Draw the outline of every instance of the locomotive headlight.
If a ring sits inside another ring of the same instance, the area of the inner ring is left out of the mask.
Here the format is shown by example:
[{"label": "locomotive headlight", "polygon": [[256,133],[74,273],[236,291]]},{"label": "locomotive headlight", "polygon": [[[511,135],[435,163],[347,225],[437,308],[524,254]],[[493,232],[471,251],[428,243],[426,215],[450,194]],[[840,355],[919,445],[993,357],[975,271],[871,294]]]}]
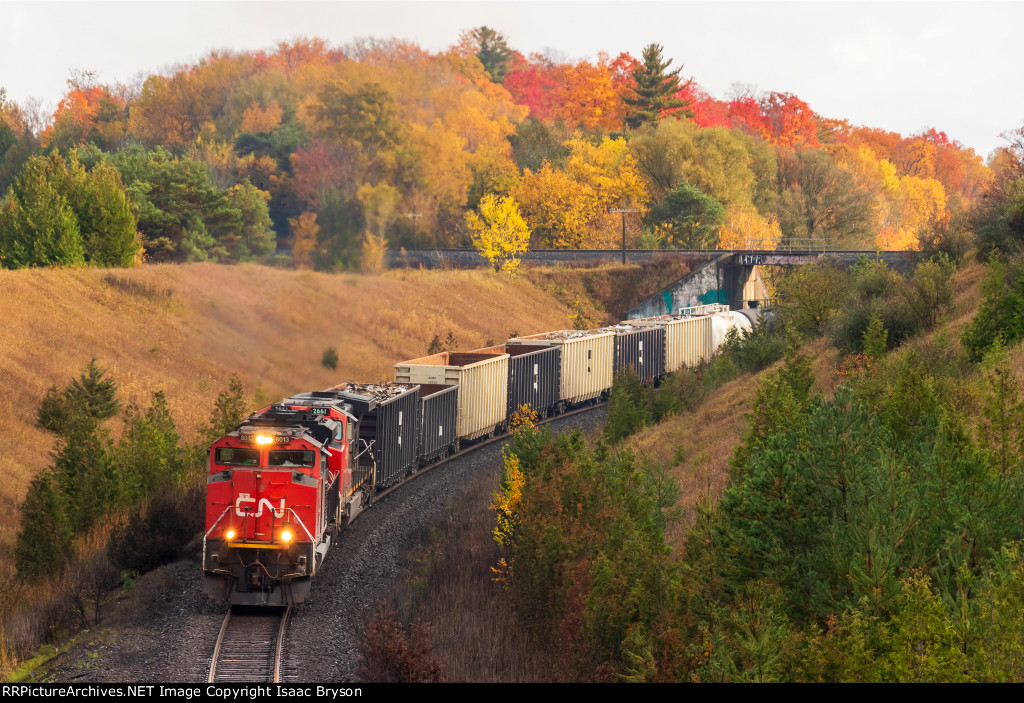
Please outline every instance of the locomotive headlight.
[{"label": "locomotive headlight", "polygon": [[283,542],[287,543],[291,541],[293,536],[290,530],[286,529],[281,532],[280,537]]},{"label": "locomotive headlight", "polygon": [[228,540],[234,539],[234,538],[236,534],[235,530],[231,529],[229,529],[226,533],[225,535]]},{"label": "locomotive headlight", "polygon": [[258,435],[256,438],[256,444],[262,445],[269,444],[273,442],[273,437],[265,435]]}]

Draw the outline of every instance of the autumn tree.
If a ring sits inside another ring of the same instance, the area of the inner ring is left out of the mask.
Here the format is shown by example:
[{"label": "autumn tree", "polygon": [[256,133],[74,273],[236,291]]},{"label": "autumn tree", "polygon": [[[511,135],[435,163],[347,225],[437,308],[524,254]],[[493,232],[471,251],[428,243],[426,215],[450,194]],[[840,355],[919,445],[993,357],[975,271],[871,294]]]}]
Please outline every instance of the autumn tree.
[{"label": "autumn tree", "polygon": [[647,192],[633,157],[624,140],[604,138],[598,146],[584,139],[572,139],[564,143],[569,150],[564,170],[557,169],[547,162],[538,172],[526,171],[516,193],[516,198],[532,231],[550,245],[559,248],[584,248],[598,245],[610,237],[618,220],[608,215],[608,208],[641,206],[647,201]]},{"label": "autumn tree", "polygon": [[542,56],[533,53],[528,60],[519,54],[514,54],[509,71],[505,75],[504,85],[516,103],[528,107],[530,118],[546,124],[552,121],[561,98],[561,87],[564,67],[547,60]]},{"label": "autumn tree", "polygon": [[602,54],[596,64],[582,60],[573,66],[562,67],[554,114],[564,123],[567,130],[574,131],[578,129],[615,131],[620,129],[626,112],[626,106],[616,83],[614,71],[607,57]]},{"label": "autumn tree", "polygon": [[297,217],[288,219],[292,234],[292,257],[295,267],[301,269],[307,269],[312,268],[312,253],[316,246],[319,227],[316,223],[317,214],[306,212]]},{"label": "autumn tree", "polygon": [[374,185],[364,184],[357,190],[357,197],[363,208],[364,218],[366,226],[362,248],[362,264],[365,271],[378,272],[383,266],[387,248],[387,228],[397,217],[401,196],[395,188],[386,183]]},{"label": "autumn tree", "polygon": [[680,92],[683,99],[690,101],[690,110],[694,113],[691,119],[697,125],[704,128],[717,127],[733,127],[727,103],[712,97],[698,84],[694,81],[690,81]]},{"label": "autumn tree", "polygon": [[511,197],[497,197],[489,193],[481,201],[476,212],[470,211],[466,216],[467,225],[474,232],[473,243],[482,256],[488,259],[497,271],[504,271],[510,274],[515,273],[521,263],[518,256],[529,248],[530,231],[519,212],[518,203]]},{"label": "autumn tree", "polygon": [[775,195],[770,211],[776,215],[785,236],[821,239],[829,238],[852,243],[865,242],[870,236],[870,197],[864,190],[858,187],[852,175],[837,165],[827,152],[818,149],[783,150],[779,154],[779,171],[774,183]]},{"label": "autumn tree", "polygon": [[643,125],[656,122],[669,113],[679,116],[692,117],[687,101],[674,96],[682,91],[689,83],[679,86],[679,75],[682,65],[671,72],[667,71],[673,60],[663,58],[661,45],[652,43],[643,50],[643,64],[637,66],[633,73],[634,85],[630,94],[623,95],[623,101],[632,108],[625,121],[628,128],[635,129]]},{"label": "autumn tree", "polygon": [[791,268],[776,283],[777,300],[774,307],[785,323],[801,334],[812,335],[822,335],[842,308],[845,292],[849,284],[849,275],[840,269],[831,261],[827,259],[819,263]]},{"label": "autumn tree", "polygon": [[550,162],[554,167],[563,168],[569,151],[565,146],[565,140],[560,131],[533,116],[518,124],[515,134],[509,136],[509,140],[512,146],[512,154],[516,164],[523,170],[528,169],[535,172],[542,168],[545,162]]},{"label": "autumn tree", "polygon": [[92,74],[85,74],[86,80],[80,81],[73,78],[68,81],[69,91],[61,101],[53,115],[50,124],[41,135],[42,145],[67,150],[81,143],[92,142],[102,149],[110,150],[122,146],[127,135],[127,105],[125,99],[112,93],[108,87],[94,84]]},{"label": "autumn tree", "polygon": [[389,92],[380,84],[367,82],[353,91],[339,81],[333,81],[323,86],[318,96],[319,100],[310,107],[310,113],[316,121],[317,136],[333,141],[351,140],[358,148],[366,150],[369,156],[391,149],[399,143],[398,131],[399,125],[394,100]]},{"label": "autumn tree", "polygon": [[819,147],[817,121],[815,114],[806,103],[791,93],[770,92],[761,99],[759,105],[768,129],[767,140],[774,144],[784,147],[806,146],[811,147]]},{"label": "autumn tree", "polygon": [[753,207],[737,207],[726,209],[723,222],[717,233],[718,247],[722,249],[731,249],[750,248],[748,244],[756,249],[768,250],[775,248],[782,236],[781,229],[777,220],[774,216],[764,217]]},{"label": "autumn tree", "polygon": [[0,88],[0,193],[6,192],[7,188],[12,185],[24,162],[30,157],[38,142],[30,126],[28,117],[23,109],[15,102],[8,100],[5,89]]},{"label": "autumn tree", "polygon": [[742,135],[723,128],[701,129],[688,120],[664,120],[655,125],[638,130],[631,136],[629,147],[654,201],[659,202],[670,192],[675,190],[685,183],[691,184],[725,205],[749,205],[758,184],[753,168],[758,158],[742,140]]}]

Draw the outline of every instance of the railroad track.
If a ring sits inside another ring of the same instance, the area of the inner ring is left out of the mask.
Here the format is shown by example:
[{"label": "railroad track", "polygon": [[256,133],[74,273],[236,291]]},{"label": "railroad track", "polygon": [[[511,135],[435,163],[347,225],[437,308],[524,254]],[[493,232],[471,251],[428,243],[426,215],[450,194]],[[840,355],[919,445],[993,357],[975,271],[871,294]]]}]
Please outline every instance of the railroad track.
[{"label": "railroad track", "polygon": [[[208,683],[280,683],[285,628],[292,608],[248,608],[235,606],[226,613],[214,649],[208,679]],[[471,445],[422,469],[418,473],[423,473],[493,443],[508,439],[510,435],[503,433]],[[605,400],[541,420],[536,424],[543,424],[591,411],[606,404]],[[376,494],[374,502],[409,482],[404,481]]]},{"label": "railroad track", "polygon": [[284,637],[287,621],[291,608],[232,608],[226,614],[220,630],[214,650],[208,679],[208,683],[276,683],[280,681]]}]

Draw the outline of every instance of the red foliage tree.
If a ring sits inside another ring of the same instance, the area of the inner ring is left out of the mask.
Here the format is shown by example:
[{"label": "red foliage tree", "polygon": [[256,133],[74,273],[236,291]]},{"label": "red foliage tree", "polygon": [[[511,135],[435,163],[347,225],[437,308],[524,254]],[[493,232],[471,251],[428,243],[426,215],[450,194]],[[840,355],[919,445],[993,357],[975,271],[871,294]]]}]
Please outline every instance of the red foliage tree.
[{"label": "red foliage tree", "polygon": [[713,98],[700,86],[693,81],[675,97],[689,101],[690,108],[694,114],[692,121],[699,126],[704,128],[719,127],[731,128],[733,124],[730,117],[728,105],[724,102]]},{"label": "red foliage tree", "polygon": [[554,117],[554,112],[557,105],[560,84],[559,67],[550,65],[537,55],[532,55],[530,61],[517,52],[513,58],[512,67],[506,74],[504,84],[516,103],[529,108],[531,117],[549,123]]}]

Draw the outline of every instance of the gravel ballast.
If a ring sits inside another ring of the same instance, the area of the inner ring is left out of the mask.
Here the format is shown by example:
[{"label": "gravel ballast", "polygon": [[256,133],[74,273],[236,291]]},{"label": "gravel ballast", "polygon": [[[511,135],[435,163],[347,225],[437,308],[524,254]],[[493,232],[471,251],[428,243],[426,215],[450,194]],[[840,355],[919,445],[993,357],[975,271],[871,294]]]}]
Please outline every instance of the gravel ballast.
[{"label": "gravel ballast", "polygon": [[[375,606],[389,594],[392,585],[407,568],[406,553],[416,545],[430,525],[444,517],[446,509],[479,478],[489,478],[501,470],[501,442],[493,443],[428,471],[380,499],[339,536],[314,581],[308,601],[293,608],[286,639],[283,680],[294,682],[355,682],[362,631]],[[80,634],[74,647],[50,663],[48,678],[62,682],[159,682],[206,683],[214,643],[228,606],[211,601],[203,592],[199,554],[146,574],[117,607],[114,623]],[[554,432],[577,428],[585,431],[602,427],[606,414],[604,406],[584,413],[554,420],[550,425]]]}]

